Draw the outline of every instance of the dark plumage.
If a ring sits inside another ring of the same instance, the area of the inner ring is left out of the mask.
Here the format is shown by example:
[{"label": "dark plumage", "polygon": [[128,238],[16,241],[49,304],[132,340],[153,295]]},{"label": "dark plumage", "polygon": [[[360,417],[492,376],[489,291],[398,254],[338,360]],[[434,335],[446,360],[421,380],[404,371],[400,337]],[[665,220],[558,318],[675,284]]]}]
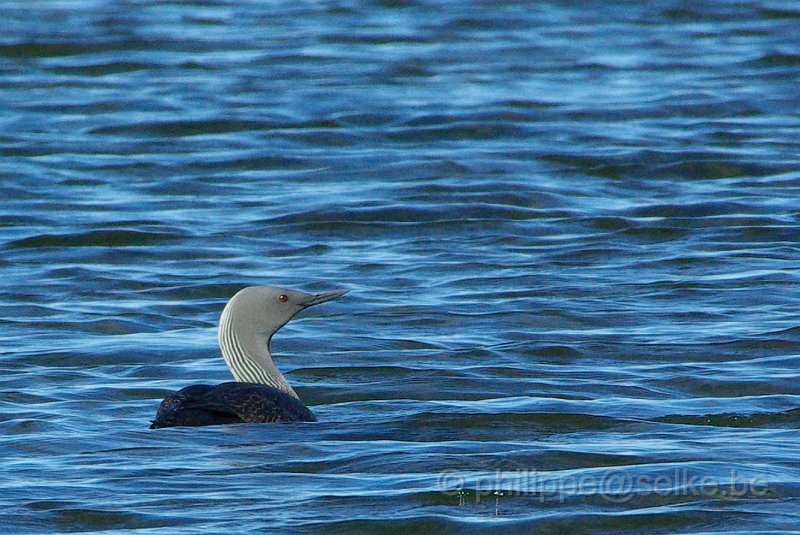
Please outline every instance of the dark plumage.
[{"label": "dark plumage", "polygon": [[293,422],[315,422],[315,416],[299,399],[296,393],[275,365],[269,346],[270,340],[278,330],[302,310],[334,299],[346,293],[342,290],[312,294],[287,289],[261,286],[252,286],[240,290],[229,301],[221,314],[218,334],[222,356],[237,382],[230,382],[217,385],[192,385],[168,396],[163,400],[150,429],[178,426],[200,426],[237,423]]},{"label": "dark plumage", "polygon": [[235,423],[301,422],[313,422],[318,421],[313,413],[296,398],[275,388],[253,383],[227,382],[216,386],[208,385],[195,385],[184,388],[164,399],[159,408],[151,429],[176,426],[202,426]]}]

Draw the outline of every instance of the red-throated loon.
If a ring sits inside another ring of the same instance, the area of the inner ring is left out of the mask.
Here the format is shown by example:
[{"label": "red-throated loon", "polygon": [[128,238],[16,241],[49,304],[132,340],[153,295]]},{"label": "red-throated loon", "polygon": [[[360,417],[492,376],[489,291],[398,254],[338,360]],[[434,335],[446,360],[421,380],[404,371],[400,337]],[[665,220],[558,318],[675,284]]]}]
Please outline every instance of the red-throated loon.
[{"label": "red-throated loon", "polygon": [[270,342],[273,335],[294,316],[305,308],[331,300],[345,294],[346,290],[312,294],[286,289],[263,286],[253,286],[242,289],[229,300],[222,313],[219,326],[219,343],[223,357],[236,381],[216,385],[195,385],[184,388],[163,399],[151,429],[175,426],[199,426],[232,423],[246,423],[316,421],[314,414],[303,404],[274,363],[270,350]]}]

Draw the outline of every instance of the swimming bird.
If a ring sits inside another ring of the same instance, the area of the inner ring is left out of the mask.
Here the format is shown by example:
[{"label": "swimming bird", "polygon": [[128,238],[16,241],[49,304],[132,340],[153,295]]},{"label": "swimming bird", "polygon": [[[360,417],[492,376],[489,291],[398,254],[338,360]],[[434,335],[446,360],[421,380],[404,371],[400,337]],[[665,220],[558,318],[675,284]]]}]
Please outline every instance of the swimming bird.
[{"label": "swimming bird", "polygon": [[311,306],[326,302],[345,294],[347,290],[342,290],[313,294],[287,289],[264,286],[251,286],[241,290],[233,296],[224,308],[220,318],[218,334],[222,355],[236,381],[213,386],[203,384],[186,387],[168,396],[163,400],[151,425],[151,429],[176,426],[200,426],[233,423],[291,422],[299,421],[312,422],[317,418],[302,402],[274,363],[270,349],[271,337],[299,312]]}]

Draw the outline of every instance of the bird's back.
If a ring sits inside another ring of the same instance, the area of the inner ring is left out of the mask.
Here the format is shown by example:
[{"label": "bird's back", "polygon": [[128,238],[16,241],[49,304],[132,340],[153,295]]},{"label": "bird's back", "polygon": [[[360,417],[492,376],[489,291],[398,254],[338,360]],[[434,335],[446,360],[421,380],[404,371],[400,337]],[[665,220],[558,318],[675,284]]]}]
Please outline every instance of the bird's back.
[{"label": "bird's back", "polygon": [[193,385],[180,390],[164,399],[151,426],[151,429],[176,426],[201,426],[234,423],[301,422],[313,422],[317,420],[312,412],[296,398],[280,390],[266,385],[240,382],[227,382],[216,386],[208,385]]}]

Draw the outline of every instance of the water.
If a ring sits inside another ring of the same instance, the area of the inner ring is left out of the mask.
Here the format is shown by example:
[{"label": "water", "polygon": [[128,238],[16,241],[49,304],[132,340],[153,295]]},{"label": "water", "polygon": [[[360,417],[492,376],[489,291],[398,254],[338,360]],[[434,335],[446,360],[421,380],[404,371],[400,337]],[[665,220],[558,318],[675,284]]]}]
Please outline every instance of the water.
[{"label": "water", "polygon": [[[800,159],[796,1],[765,1],[570,3],[376,2],[271,3],[210,1],[198,2],[4,2],[0,8],[0,274],[0,391],[2,532],[338,533],[716,533],[800,530],[799,384]],[[273,342],[279,364],[320,423],[148,430],[163,396],[186,385],[230,380],[216,344],[217,316],[232,293],[253,283],[313,290],[350,289],[348,296],[309,311],[282,330]]]}]

